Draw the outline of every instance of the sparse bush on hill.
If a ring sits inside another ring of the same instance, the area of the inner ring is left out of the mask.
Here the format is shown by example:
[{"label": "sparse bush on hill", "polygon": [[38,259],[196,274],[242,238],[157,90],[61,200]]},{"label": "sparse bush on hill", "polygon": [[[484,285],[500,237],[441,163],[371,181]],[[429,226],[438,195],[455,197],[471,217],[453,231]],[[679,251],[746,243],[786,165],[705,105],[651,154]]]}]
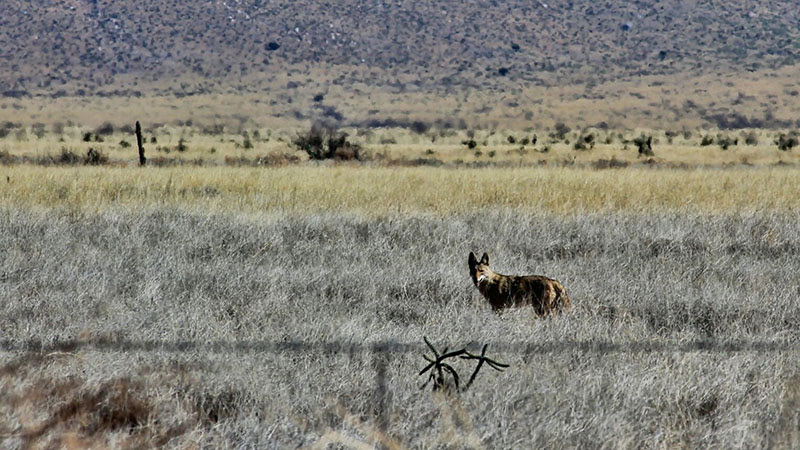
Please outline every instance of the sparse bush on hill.
[{"label": "sparse bush on hill", "polygon": [[470,139],[462,141],[462,144],[467,146],[468,149],[473,149],[477,147],[477,142],[473,139]]},{"label": "sparse bush on hill", "polygon": [[84,159],[84,164],[89,165],[99,165],[107,163],[108,159],[103,153],[96,149],[90,148],[87,153],[86,157]]},{"label": "sparse bush on hill", "polygon": [[722,150],[727,150],[730,146],[734,146],[738,145],[738,138],[731,138],[730,136],[719,134],[717,137],[716,142]]},{"label": "sparse bush on hill", "polygon": [[181,137],[178,142],[176,149],[179,152],[184,152],[188,150],[188,146],[186,143],[185,138]]},{"label": "sparse bush on hill", "polygon": [[755,132],[751,130],[745,135],[744,140],[745,144],[751,146],[759,145],[758,144],[758,137],[756,133]]},{"label": "sparse bush on hill", "polygon": [[202,134],[214,136],[218,136],[223,134],[225,130],[224,129],[224,125],[220,124],[213,124],[211,125],[205,126],[201,129]]},{"label": "sparse bush on hill", "polygon": [[85,142],[104,142],[104,139],[98,134],[91,132],[85,132],[82,137],[82,141]]},{"label": "sparse bush on hill", "polygon": [[571,128],[562,122],[557,122],[554,127],[554,131],[551,133],[551,137],[556,139],[560,141],[565,140],[566,136],[571,130]]},{"label": "sparse bush on hill", "polygon": [[647,136],[641,135],[633,140],[633,142],[637,147],[639,156],[653,156],[654,154],[652,147],[652,136]]},{"label": "sparse bush on hill", "polygon": [[573,146],[574,150],[580,151],[584,151],[593,149],[595,145],[595,135],[592,133],[587,133],[589,134],[579,136]]},{"label": "sparse bush on hill", "polygon": [[105,122],[94,130],[94,134],[103,136],[107,136],[113,134],[115,129],[113,125],[109,122]]},{"label": "sparse bush on hill", "polygon": [[0,125],[0,139],[7,137],[10,134],[14,127],[14,124],[10,122],[5,122],[1,124]]},{"label": "sparse bush on hill", "polygon": [[714,139],[713,137],[709,135],[705,135],[702,139],[700,143],[701,146],[706,146],[710,145],[714,143]]},{"label": "sparse bush on hill", "polygon": [[66,148],[67,147],[62,147],[60,154],[55,159],[55,163],[59,164],[70,165],[78,164],[82,160],[76,153],[71,150]]},{"label": "sparse bush on hill", "polygon": [[779,150],[784,151],[789,151],[800,144],[797,132],[792,132],[787,134],[781,133],[775,142]]},{"label": "sparse bush on hill", "polygon": [[254,147],[249,134],[245,131],[243,134],[243,140],[242,147],[246,150],[251,149]]},{"label": "sparse bush on hill", "polygon": [[313,125],[305,134],[298,135],[293,142],[297,148],[306,152],[311,160],[317,160],[334,159],[343,160],[359,160],[363,158],[360,145],[351,143],[347,140],[348,134],[331,125],[320,124],[318,123]]},{"label": "sparse bush on hill", "polygon": [[418,134],[423,134],[427,132],[430,128],[429,124],[425,122],[417,120],[412,122],[409,127],[410,130]]},{"label": "sparse bush on hill", "polygon": [[42,139],[46,134],[45,124],[41,123],[37,123],[33,125],[32,124],[31,130],[32,128],[32,132],[37,139]]}]

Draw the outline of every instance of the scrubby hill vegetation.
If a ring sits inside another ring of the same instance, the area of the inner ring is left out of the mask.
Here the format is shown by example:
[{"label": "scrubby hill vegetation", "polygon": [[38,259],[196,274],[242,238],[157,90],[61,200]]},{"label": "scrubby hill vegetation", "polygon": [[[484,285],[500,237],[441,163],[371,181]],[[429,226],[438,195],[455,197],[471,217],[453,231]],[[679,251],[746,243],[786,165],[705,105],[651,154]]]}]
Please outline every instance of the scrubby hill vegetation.
[{"label": "scrubby hill vegetation", "polygon": [[288,71],[304,72],[319,64],[361,68],[329,81],[349,85],[366,82],[404,89],[442,88],[455,84],[482,87],[499,86],[504,78],[536,85],[583,82],[601,83],[625,76],[775,68],[800,62],[797,3],[786,0],[760,1],[755,8],[748,1],[670,1],[598,2],[587,0],[551,3],[521,0],[465,2],[452,0],[422,3],[409,1],[340,2],[243,0],[184,2],[172,0],[155,0],[146,2],[97,0],[43,1],[18,0],[4,3],[0,20],[0,83],[6,96],[35,92],[64,95],[101,89],[109,93],[137,94],[137,83],[180,78],[182,83],[168,85],[171,93],[191,94],[223,90],[244,76],[263,73],[267,79]]}]

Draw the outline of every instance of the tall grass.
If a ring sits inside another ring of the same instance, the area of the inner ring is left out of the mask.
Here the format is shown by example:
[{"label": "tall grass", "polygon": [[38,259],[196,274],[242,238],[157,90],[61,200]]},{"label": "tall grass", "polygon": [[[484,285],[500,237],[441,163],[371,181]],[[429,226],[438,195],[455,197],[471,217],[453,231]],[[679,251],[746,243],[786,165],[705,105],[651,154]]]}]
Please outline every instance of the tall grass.
[{"label": "tall grass", "polygon": [[[637,448],[645,447],[796,448],[800,406],[799,347],[800,224],[796,213],[762,212],[712,215],[682,212],[594,213],[566,217],[532,212],[470,212],[441,217],[425,213],[379,217],[329,211],[296,217],[277,212],[233,214],[220,207],[216,212],[120,207],[96,214],[78,211],[27,211],[7,206],[0,210],[0,434],[5,446],[183,446],[283,448],[309,445],[379,443],[388,447],[454,447]],[[573,311],[558,318],[540,320],[527,308],[495,315],[468,280],[466,257],[469,251],[489,251],[495,269],[504,273],[542,273],[562,280],[573,300]],[[489,344],[489,356],[512,366],[502,374],[485,369],[467,393],[450,395],[419,390],[424,335],[439,347]],[[339,179],[383,172],[338,172]]]},{"label": "tall grass", "polygon": [[418,212],[442,215],[484,210],[488,208],[513,209],[522,212],[543,212],[565,214],[618,211],[629,212],[680,211],[715,213],[721,212],[798,211],[800,207],[800,170],[790,168],[707,170],[686,170],[628,169],[597,171],[587,169],[549,168],[452,170],[435,168],[291,167],[268,169],[228,168],[150,168],[143,170],[120,168],[51,168],[17,166],[0,168],[0,201],[5,205],[26,208],[40,207],[100,211],[113,206],[138,207],[181,206],[221,212],[276,212],[300,214],[349,211],[374,216]]}]

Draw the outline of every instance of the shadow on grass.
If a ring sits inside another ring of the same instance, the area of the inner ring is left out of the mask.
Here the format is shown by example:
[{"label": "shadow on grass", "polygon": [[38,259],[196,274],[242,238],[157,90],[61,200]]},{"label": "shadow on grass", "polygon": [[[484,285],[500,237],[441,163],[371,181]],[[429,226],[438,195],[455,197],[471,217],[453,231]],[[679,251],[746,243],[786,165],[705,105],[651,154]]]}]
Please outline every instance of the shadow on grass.
[{"label": "shadow on grass", "polygon": [[[201,341],[179,340],[173,341],[145,340],[94,339],[85,341],[71,340],[50,343],[34,340],[23,341],[0,340],[0,351],[54,352],[72,352],[85,349],[99,351],[153,351],[178,353],[190,351],[195,352],[225,353],[234,352],[242,353],[261,352],[286,353],[297,352],[301,353],[316,352],[325,354],[392,353],[423,353],[426,347],[423,343],[408,343],[392,341],[379,341],[372,343],[361,343],[326,341],[315,342],[311,341]],[[573,351],[602,354],[625,353],[696,352],[789,352],[800,351],[798,347],[789,342],[776,341],[724,340],[704,339],[680,343],[645,341],[619,343],[604,341],[581,341],[573,340],[533,343],[488,342],[493,351],[530,355]],[[467,345],[468,350],[479,350],[484,343],[472,342]],[[10,370],[8,365],[0,370]]]}]

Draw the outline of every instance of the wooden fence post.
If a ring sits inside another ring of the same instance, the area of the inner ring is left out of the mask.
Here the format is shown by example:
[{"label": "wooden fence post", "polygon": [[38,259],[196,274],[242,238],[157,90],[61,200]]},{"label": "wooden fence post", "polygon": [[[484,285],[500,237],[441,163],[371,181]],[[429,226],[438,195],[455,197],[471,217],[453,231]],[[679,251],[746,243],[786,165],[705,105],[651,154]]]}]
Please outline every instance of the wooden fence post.
[{"label": "wooden fence post", "polygon": [[144,166],[146,162],[146,158],[144,154],[145,152],[143,145],[143,141],[140,123],[139,121],[136,121],[135,130],[137,141],[139,156],[139,162],[140,166]]}]

